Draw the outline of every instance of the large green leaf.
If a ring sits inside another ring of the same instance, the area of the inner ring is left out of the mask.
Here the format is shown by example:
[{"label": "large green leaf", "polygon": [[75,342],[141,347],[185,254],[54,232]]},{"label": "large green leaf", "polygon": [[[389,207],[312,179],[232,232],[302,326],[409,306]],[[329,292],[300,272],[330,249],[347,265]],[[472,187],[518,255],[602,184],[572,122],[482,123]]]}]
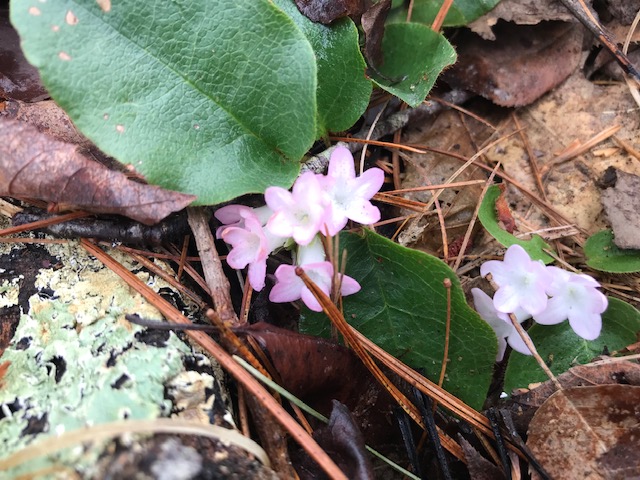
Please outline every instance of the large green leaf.
[{"label": "large green leaf", "polygon": [[[452,316],[448,367],[443,387],[475,408],[482,407],[488,389],[497,350],[497,339],[490,327],[467,305],[456,274],[440,260],[424,253],[403,247],[372,232],[367,232],[362,235],[344,233],[340,237],[340,247],[347,250],[346,274],[356,279],[363,286],[361,291],[343,299],[345,317],[350,324],[387,351],[436,382],[439,376],[445,347],[446,295],[443,281],[448,278],[452,283],[451,298]],[[301,330],[317,335],[327,335],[329,330],[327,317],[306,310],[301,320]]]},{"label": "large green leaf", "polygon": [[[491,10],[498,4],[500,0],[455,0],[448,13],[443,24],[445,26],[464,26]],[[411,21],[423,23],[430,26],[433,22],[442,5],[443,0],[414,0]],[[394,9],[391,14],[391,18],[399,20],[406,20],[407,13],[407,9],[404,7]]]},{"label": "large green leaf", "polygon": [[401,99],[413,107],[420,105],[428,94],[442,70],[456,61],[456,52],[445,37],[424,25],[416,23],[392,23],[386,25],[382,45],[384,57],[384,63],[378,68],[379,72],[372,72],[372,78],[377,85]]},{"label": "large green leaf", "polygon": [[318,125],[317,138],[322,137],[330,131],[337,132],[345,130],[352,126],[367,108],[372,88],[371,81],[365,77],[366,64],[359,48],[357,27],[349,17],[340,19],[328,26],[313,22],[299,12],[292,0],[274,0],[274,3],[293,19],[311,43],[316,56],[318,85],[317,90]]},{"label": "large green leaf", "polygon": [[501,228],[498,221],[495,204],[501,193],[500,189],[496,184],[488,188],[478,213],[478,217],[481,223],[488,233],[498,241],[502,245],[508,247],[514,244],[521,245],[533,260],[540,260],[547,264],[552,263],[555,259],[543,251],[543,249],[552,250],[552,247],[537,235],[533,235],[530,240],[525,240],[519,239]]},{"label": "large green leaf", "polygon": [[[587,364],[606,350],[615,351],[638,341],[636,336],[640,330],[640,312],[632,306],[625,302],[609,296],[609,306],[602,316],[602,330],[600,335],[596,340],[590,341],[585,340],[574,333],[567,321],[557,325],[533,325],[528,332],[536,348],[553,373],[557,375],[563,373],[576,364]],[[543,382],[548,379],[533,357],[513,352],[510,357],[505,377],[504,390],[509,393],[515,388],[526,387],[531,383]]]},{"label": "large green leaf", "polygon": [[586,263],[592,268],[606,272],[619,273],[632,273],[640,271],[640,250],[627,250],[618,248],[613,241],[613,233],[609,230],[605,230],[597,233],[590,237],[585,244],[584,249],[585,256],[587,257]]},{"label": "large green leaf", "polygon": [[314,141],[316,132],[316,63],[311,45],[294,22],[268,0],[152,1],[122,0],[101,3],[91,0],[61,0],[46,2],[11,0],[11,21],[19,31],[26,56],[40,71],[43,81],[53,97],[69,114],[78,127],[104,151],[125,163],[130,163],[150,181],[167,188],[195,194],[200,204],[218,203],[248,192],[260,192],[270,185],[290,186],[299,171],[298,161]]}]

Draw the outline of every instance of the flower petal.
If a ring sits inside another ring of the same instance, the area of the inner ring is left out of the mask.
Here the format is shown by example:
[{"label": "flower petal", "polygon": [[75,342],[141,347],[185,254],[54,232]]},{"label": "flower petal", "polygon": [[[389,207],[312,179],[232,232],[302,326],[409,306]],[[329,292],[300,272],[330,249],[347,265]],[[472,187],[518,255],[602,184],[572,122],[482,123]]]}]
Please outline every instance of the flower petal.
[{"label": "flower petal", "polygon": [[329,177],[337,178],[350,179],[355,178],[355,169],[353,156],[347,148],[342,146],[338,146],[333,151],[330,157],[329,163],[328,174]]}]

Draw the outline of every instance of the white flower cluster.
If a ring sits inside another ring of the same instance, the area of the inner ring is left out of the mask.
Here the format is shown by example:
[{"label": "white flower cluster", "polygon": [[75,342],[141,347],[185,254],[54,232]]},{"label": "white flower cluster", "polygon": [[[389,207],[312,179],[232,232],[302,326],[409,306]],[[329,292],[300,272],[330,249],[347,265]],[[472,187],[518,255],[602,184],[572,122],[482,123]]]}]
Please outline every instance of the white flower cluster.
[{"label": "white flower cluster", "polygon": [[571,327],[577,335],[587,340],[593,340],[599,336],[602,325],[601,314],[606,310],[608,303],[607,299],[597,288],[601,285],[589,275],[573,273],[553,266],[545,266],[541,261],[533,261],[522,247],[513,244],[505,253],[504,261],[488,261],[481,266],[481,275],[486,277],[489,273],[498,288],[492,300],[486,293],[476,288],[472,289],[475,305],[480,316],[492,326],[499,340],[498,360],[502,359],[507,343],[515,350],[524,354],[531,354],[509,319],[508,314],[512,312],[520,323],[530,318],[539,324],[548,325],[558,324],[568,319]]}]

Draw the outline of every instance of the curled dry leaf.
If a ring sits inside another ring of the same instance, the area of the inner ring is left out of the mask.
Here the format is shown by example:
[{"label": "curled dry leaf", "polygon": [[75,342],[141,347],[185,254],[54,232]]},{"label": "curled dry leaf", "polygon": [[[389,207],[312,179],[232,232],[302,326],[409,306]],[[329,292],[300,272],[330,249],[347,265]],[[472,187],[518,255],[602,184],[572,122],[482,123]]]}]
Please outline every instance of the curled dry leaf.
[{"label": "curled dry leaf", "polygon": [[165,190],[158,187],[133,182],[122,173],[109,170],[103,166],[82,156],[74,145],[58,141],[40,133],[35,128],[19,122],[4,119],[0,124],[3,139],[0,143],[0,195],[9,196],[35,198],[67,207],[73,207],[99,213],[120,214],[149,225],[159,222],[171,213],[182,209],[195,200],[195,196]]},{"label": "curled dry leaf", "polygon": [[361,21],[362,27],[365,33],[365,38],[364,55],[369,65],[376,67],[381,65],[383,61],[382,45],[382,41],[384,34],[384,25],[391,6],[391,0],[382,0],[374,5],[362,14]]},{"label": "curled dry leaf", "polygon": [[556,392],[538,411],[530,423],[527,445],[552,478],[571,480],[621,479],[640,478],[640,465],[637,457],[640,434],[640,387],[628,385],[602,385],[590,387],[577,387]]},{"label": "curled dry leaf", "polygon": [[328,452],[348,478],[356,480],[367,480],[375,478],[373,472],[369,456],[365,448],[365,443],[362,435],[354,419],[346,406],[333,399],[331,415],[327,426],[319,428],[314,431],[314,439]]},{"label": "curled dry leaf", "polygon": [[339,18],[347,16],[358,17],[365,11],[365,0],[295,0],[296,5],[301,13],[314,22],[318,22],[324,24],[328,24]]}]

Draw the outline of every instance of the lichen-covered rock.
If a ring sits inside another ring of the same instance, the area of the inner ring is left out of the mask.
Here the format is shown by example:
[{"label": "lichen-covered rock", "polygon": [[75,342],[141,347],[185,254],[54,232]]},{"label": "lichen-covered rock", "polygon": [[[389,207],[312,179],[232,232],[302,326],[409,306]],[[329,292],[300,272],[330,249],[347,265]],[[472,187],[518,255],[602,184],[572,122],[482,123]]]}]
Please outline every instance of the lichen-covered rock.
[{"label": "lichen-covered rock", "polygon": [[[58,435],[84,427],[127,419],[152,419],[180,414],[191,420],[233,427],[233,421],[218,381],[219,371],[210,361],[174,332],[151,330],[127,322],[125,314],[137,314],[145,318],[163,320],[159,312],[115,274],[89,255],[75,241],[60,244],[4,246],[0,254],[0,319],[19,316],[11,341],[3,352],[0,344],[0,362],[12,362],[0,385],[0,461],[46,436]],[[61,478],[68,478],[70,468],[82,478],[100,478],[119,454],[121,460],[122,442],[116,441],[79,445],[0,474],[0,478],[11,478],[25,472],[55,467]],[[172,455],[194,460],[181,478],[201,478],[208,459],[193,455],[192,447],[176,447]],[[169,288],[165,282],[143,271],[123,254],[112,249],[111,254],[155,290]],[[128,439],[128,448],[143,458],[147,448],[136,440]],[[47,478],[59,478],[48,469]]]}]

